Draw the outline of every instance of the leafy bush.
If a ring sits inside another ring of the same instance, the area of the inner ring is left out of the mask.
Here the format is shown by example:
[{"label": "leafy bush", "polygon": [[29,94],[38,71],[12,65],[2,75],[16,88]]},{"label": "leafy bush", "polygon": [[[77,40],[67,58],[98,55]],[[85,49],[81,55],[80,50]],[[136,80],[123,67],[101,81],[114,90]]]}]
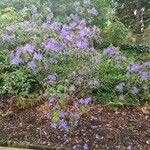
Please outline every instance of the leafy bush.
[{"label": "leafy bush", "polygon": [[150,47],[145,45],[139,44],[123,44],[125,45],[121,45],[121,49],[124,50],[130,51],[138,53],[145,53],[150,52]]},{"label": "leafy bush", "polygon": [[[93,25],[93,17],[98,17],[99,14],[96,8],[89,4],[89,0],[83,1],[86,5],[80,10],[75,10],[76,14],[67,15],[66,18],[67,22],[61,21],[55,15],[50,8],[45,10],[45,13],[41,12],[33,5],[32,9],[28,8],[22,10],[25,15],[23,22],[17,22],[6,27],[0,37],[2,42],[2,50],[6,52],[4,57],[11,69],[13,69],[11,76],[4,78],[6,82],[13,84],[7,86],[8,88],[12,86],[15,87],[15,91],[29,93],[32,81],[36,81],[40,87],[37,88],[42,88],[46,97],[48,98],[51,112],[46,115],[51,122],[51,126],[54,128],[58,127],[68,132],[77,126],[80,116],[90,110],[90,104],[93,98],[99,101],[104,101],[104,100],[110,104],[117,105],[131,104],[132,105],[139,104],[140,100],[145,100],[149,99],[149,82],[150,78],[149,73],[149,62],[139,64],[131,62],[121,54],[118,48],[111,45],[102,52],[99,52],[94,46],[94,42],[101,42],[100,29],[95,25]],[[79,3],[75,3],[72,7],[78,8]],[[84,11],[89,14],[87,19],[86,15],[82,17]],[[16,81],[16,85],[11,81]]]}]

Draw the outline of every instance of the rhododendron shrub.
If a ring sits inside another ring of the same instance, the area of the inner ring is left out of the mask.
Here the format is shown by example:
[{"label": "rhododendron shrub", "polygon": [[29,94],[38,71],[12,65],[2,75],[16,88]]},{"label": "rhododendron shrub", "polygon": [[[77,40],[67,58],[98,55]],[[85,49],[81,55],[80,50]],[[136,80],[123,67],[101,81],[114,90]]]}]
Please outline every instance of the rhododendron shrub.
[{"label": "rhododendron shrub", "polygon": [[[149,62],[145,62],[143,65],[130,62],[121,53],[118,48],[111,45],[101,53],[93,46],[93,41],[101,42],[100,29],[96,26],[90,24],[90,16],[88,20],[81,18],[80,13],[81,10],[76,10],[79,14],[72,14],[67,16],[68,23],[65,23],[56,21],[53,13],[49,8],[47,16],[42,16],[35,6],[34,9],[23,9],[27,14],[23,22],[19,22],[6,27],[5,31],[0,37],[2,41],[3,47],[5,47],[7,60],[14,67],[25,67],[32,73],[38,84],[44,90],[44,96],[48,99],[50,107],[50,111],[47,115],[47,117],[50,121],[51,127],[63,129],[68,132],[78,125],[80,116],[90,110],[90,105],[93,99],[102,100],[98,96],[104,94],[103,86],[115,93],[110,101],[116,100],[122,104],[126,103],[130,99],[138,99],[138,93],[148,93],[149,89]],[[94,17],[99,14],[95,8],[90,6],[90,0],[84,0],[82,3],[89,6],[82,9]],[[80,7],[80,3],[73,3],[76,9]],[[114,72],[116,76],[113,80],[111,77]],[[105,83],[110,83],[111,86],[106,86]]]},{"label": "rhododendron shrub", "polygon": [[117,106],[124,105],[130,105],[134,106],[138,104],[138,105],[144,100],[149,100],[150,96],[150,70],[149,61],[143,62],[134,62],[128,58],[124,56],[118,48],[111,45],[109,47],[104,49],[103,53],[101,54],[102,58],[102,60],[99,64],[99,69],[94,73],[101,81],[101,86],[97,89],[92,90],[91,96],[92,95],[93,95],[97,101],[103,102],[106,103]]},{"label": "rhododendron shrub", "polygon": [[53,18],[52,11],[48,19],[43,22],[38,19],[39,14],[35,8],[32,13],[31,21],[26,21],[11,25],[6,27],[4,34],[1,34],[1,37],[3,44],[7,50],[7,56],[12,66],[16,67],[26,66],[32,73],[39,83],[40,86],[44,88],[45,93],[44,95],[49,99],[51,112],[49,112],[48,117],[51,121],[51,126],[55,128],[56,127],[60,127],[68,131],[70,126],[76,126],[81,115],[90,109],[89,104],[92,100],[89,94],[89,88],[99,88],[99,81],[96,77],[92,75],[92,71],[95,70],[99,62],[96,58],[97,58],[97,53],[93,45],[93,40],[96,39],[96,40],[100,39],[100,29],[94,25],[95,26],[88,26],[86,20],[83,19],[76,15],[77,19],[75,19],[71,14],[69,17],[69,22],[64,24],[64,23],[54,21]]}]

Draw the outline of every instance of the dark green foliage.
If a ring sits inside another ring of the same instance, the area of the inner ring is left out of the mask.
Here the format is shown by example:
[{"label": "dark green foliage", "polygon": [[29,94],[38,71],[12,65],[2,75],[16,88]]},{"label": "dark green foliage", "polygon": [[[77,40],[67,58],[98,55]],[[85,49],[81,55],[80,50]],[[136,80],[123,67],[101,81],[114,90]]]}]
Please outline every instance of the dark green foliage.
[{"label": "dark green foliage", "polygon": [[137,44],[123,44],[122,46],[121,44],[121,49],[124,50],[131,51],[132,52],[141,53],[150,52],[150,47],[145,45],[139,44],[135,45]]}]

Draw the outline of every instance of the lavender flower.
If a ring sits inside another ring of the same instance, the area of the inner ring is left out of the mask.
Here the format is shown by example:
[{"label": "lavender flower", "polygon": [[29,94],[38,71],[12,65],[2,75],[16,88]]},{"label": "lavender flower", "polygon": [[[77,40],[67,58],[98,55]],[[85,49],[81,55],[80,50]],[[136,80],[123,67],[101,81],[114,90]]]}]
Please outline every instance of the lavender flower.
[{"label": "lavender flower", "polygon": [[65,114],[62,110],[59,114],[59,118],[60,117],[64,118],[65,116]]},{"label": "lavender flower", "polygon": [[91,2],[91,0],[83,0],[83,3],[86,4],[90,4]]},{"label": "lavender flower", "polygon": [[69,115],[72,117],[76,120],[79,120],[80,116],[78,113],[74,112],[73,112]]},{"label": "lavender flower", "polygon": [[149,76],[148,72],[144,72],[146,71],[142,72],[141,77],[142,82],[143,81],[147,80]]},{"label": "lavender flower", "polygon": [[127,69],[129,72],[134,72],[138,73],[140,71],[141,67],[140,65],[134,63],[130,63]]},{"label": "lavender flower", "polygon": [[51,58],[50,61],[51,64],[53,64],[57,62],[58,61],[54,58]]},{"label": "lavender flower", "polygon": [[48,99],[49,103],[52,103],[56,101],[56,98],[54,97],[49,97]]},{"label": "lavender flower", "polygon": [[31,62],[28,62],[27,66],[29,67],[27,68],[34,69],[36,68],[36,65],[34,61],[29,61]]},{"label": "lavender flower", "polygon": [[58,31],[61,29],[61,25],[63,25],[59,22],[54,22],[50,25],[50,29]]},{"label": "lavender flower", "polygon": [[56,122],[52,122],[51,125],[51,127],[56,129],[57,125],[57,123]]},{"label": "lavender flower", "polygon": [[35,46],[31,44],[27,44],[23,47],[22,48],[23,51],[34,52],[35,48]]},{"label": "lavender flower", "polygon": [[51,118],[51,114],[49,113],[47,113],[47,118],[50,119]]},{"label": "lavender flower", "polygon": [[86,27],[80,30],[80,35],[84,37],[84,36],[88,36],[90,31],[89,28]]},{"label": "lavender flower", "polygon": [[56,110],[59,109],[59,106],[55,105],[52,107],[52,110]]},{"label": "lavender flower", "polygon": [[127,148],[127,150],[132,150],[132,147],[129,145]]},{"label": "lavender flower", "polygon": [[45,50],[52,50],[52,51],[56,50],[60,50],[61,48],[60,44],[53,38],[52,38],[46,43],[44,43],[44,46]]},{"label": "lavender flower", "polygon": [[104,53],[108,54],[109,57],[112,57],[115,53],[114,49],[116,48],[114,47],[113,47],[111,44],[108,48],[104,49]]},{"label": "lavender flower", "polygon": [[133,86],[131,90],[132,95],[133,94],[137,94],[139,91],[139,89],[135,86]]},{"label": "lavender flower", "polygon": [[5,41],[15,40],[13,39],[15,39],[15,35],[2,34],[0,37]]},{"label": "lavender flower", "polygon": [[34,53],[33,59],[40,60],[42,59],[42,54],[38,53]]},{"label": "lavender flower", "polygon": [[67,120],[66,122],[63,118],[62,121],[61,119],[59,123],[60,127],[61,127],[65,129],[66,131],[68,128]]},{"label": "lavender flower", "polygon": [[77,81],[80,85],[84,80],[83,77],[78,77],[77,80]]},{"label": "lavender flower", "polygon": [[83,39],[85,40],[78,40],[76,43],[77,49],[84,49],[88,48],[89,44],[87,39]]},{"label": "lavender flower", "polygon": [[124,88],[125,85],[126,84],[122,82],[120,83],[115,87],[117,91],[122,92]]},{"label": "lavender flower", "polygon": [[98,13],[95,7],[94,7],[90,9],[88,9],[88,13],[93,14],[91,15],[97,16],[98,14]]},{"label": "lavender flower", "polygon": [[124,100],[125,98],[125,96],[124,95],[120,95],[119,98],[120,100]]},{"label": "lavender flower", "polygon": [[73,108],[76,108],[74,109],[78,108],[79,104],[77,101],[74,101],[73,104]]},{"label": "lavender flower", "polygon": [[57,74],[55,73],[48,75],[47,79],[48,79],[50,84],[53,84],[54,82],[54,80],[55,82],[57,78]]},{"label": "lavender flower", "polygon": [[100,85],[100,81],[99,80],[95,78],[96,79],[92,79],[88,81],[88,85],[91,86],[99,86]]},{"label": "lavender flower", "polygon": [[70,91],[75,91],[75,85],[71,85],[69,88]]},{"label": "lavender flower", "polygon": [[87,104],[93,100],[91,99],[93,98],[89,97],[84,99],[82,97],[79,102],[82,104]]},{"label": "lavender flower", "polygon": [[148,62],[144,62],[144,65],[148,67],[150,67],[150,61],[146,61]]},{"label": "lavender flower", "polygon": [[18,56],[13,56],[11,60],[11,64],[15,65],[20,63],[24,61]]},{"label": "lavender flower", "polygon": [[85,150],[89,150],[89,148],[87,144],[84,144],[83,149]]}]

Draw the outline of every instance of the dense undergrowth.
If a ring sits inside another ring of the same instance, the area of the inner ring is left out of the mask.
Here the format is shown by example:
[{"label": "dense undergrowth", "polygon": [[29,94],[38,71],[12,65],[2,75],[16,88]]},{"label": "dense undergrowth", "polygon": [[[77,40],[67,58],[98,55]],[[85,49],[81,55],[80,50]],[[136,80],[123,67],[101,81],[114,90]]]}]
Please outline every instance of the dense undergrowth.
[{"label": "dense undergrowth", "polygon": [[[125,52],[116,47],[111,44],[118,45],[126,34],[126,31],[121,23],[114,19],[108,17],[104,18],[103,14],[101,15],[100,11],[104,12],[108,10],[100,10],[93,6],[98,3],[96,1],[85,0],[81,2],[70,3],[71,10],[66,10],[66,6],[62,5],[63,16],[59,15],[59,12],[55,11],[49,7],[47,7],[48,1],[42,4],[41,8],[37,5],[28,6],[25,2],[26,7],[18,7],[14,8],[13,5],[9,8],[1,9],[0,14],[0,18],[4,24],[1,24],[0,46],[0,66],[0,91],[1,95],[25,97],[32,93],[36,93],[40,95],[44,95],[49,101],[51,111],[47,115],[51,122],[53,128],[59,127],[69,131],[71,130],[76,126],[81,115],[90,110],[90,103],[95,101],[115,106],[122,106],[126,105],[135,106],[146,100],[150,100],[150,61],[149,52],[147,51],[142,54],[137,54],[133,51]],[[103,49],[101,47],[110,44],[110,45]],[[96,22],[98,20],[101,22]]]}]

